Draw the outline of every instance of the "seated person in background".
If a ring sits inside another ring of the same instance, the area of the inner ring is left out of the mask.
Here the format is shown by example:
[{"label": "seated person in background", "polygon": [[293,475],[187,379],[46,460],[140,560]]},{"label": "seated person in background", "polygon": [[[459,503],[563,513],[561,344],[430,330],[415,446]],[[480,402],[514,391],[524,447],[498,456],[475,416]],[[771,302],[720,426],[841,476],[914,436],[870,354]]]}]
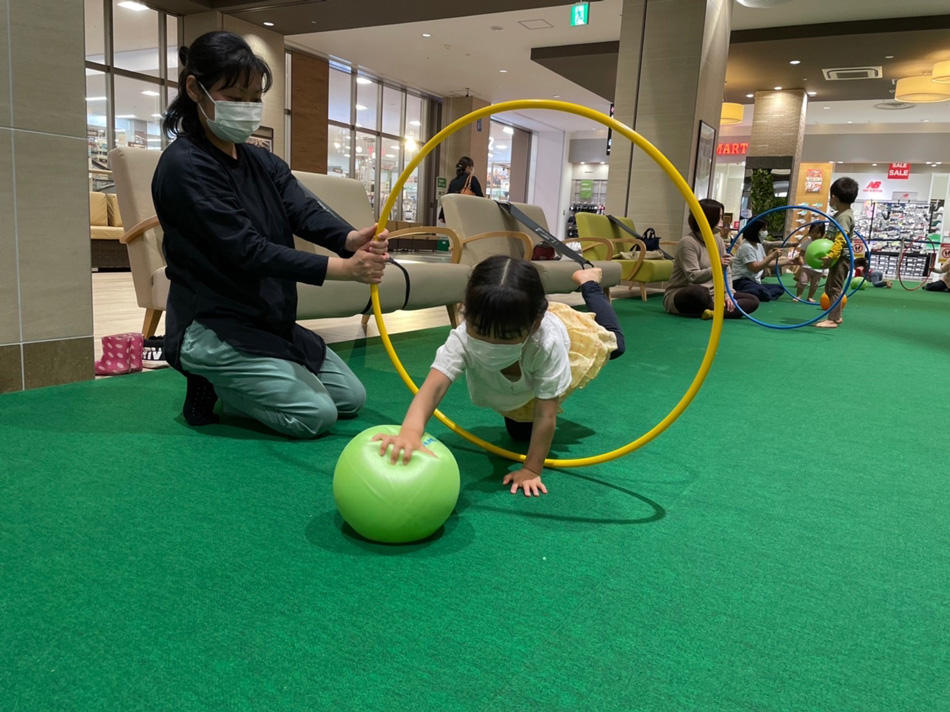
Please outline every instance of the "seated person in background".
[{"label": "seated person in background", "polygon": [[930,282],[922,288],[927,291],[950,292],[950,258],[945,258],[938,266],[934,266],[932,272],[942,275],[941,279],[936,281]]},{"label": "seated person in background", "polygon": [[744,239],[737,251],[732,270],[732,285],[735,290],[754,295],[761,301],[769,301],[777,299],[785,292],[781,284],[763,284],[760,279],[764,271],[778,264],[788,264],[788,260],[782,260],[780,250],[775,248],[766,253],[762,241],[768,237],[768,230],[764,221],[758,220],[747,225],[742,233]]},{"label": "seated person in background", "polygon": [[[690,232],[680,240],[674,259],[673,271],[664,294],[664,310],[671,314],[708,319],[713,317],[714,293],[710,255],[700,233],[700,227],[691,213],[688,219]],[[747,313],[752,313],[759,306],[759,298],[744,292],[734,292],[734,300],[725,293],[724,318],[741,318],[743,314],[736,307],[736,302]],[[714,233],[722,229],[723,204],[713,199],[701,199],[699,203]],[[725,272],[732,261],[732,256],[726,253],[722,237],[715,235],[719,260]],[[728,272],[723,276],[728,280]]]}]

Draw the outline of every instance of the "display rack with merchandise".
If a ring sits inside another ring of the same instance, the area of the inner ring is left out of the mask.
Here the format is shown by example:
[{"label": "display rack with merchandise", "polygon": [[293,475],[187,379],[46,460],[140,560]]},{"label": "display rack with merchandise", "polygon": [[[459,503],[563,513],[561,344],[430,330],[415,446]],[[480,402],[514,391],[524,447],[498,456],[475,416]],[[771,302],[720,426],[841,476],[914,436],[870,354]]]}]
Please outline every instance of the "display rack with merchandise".
[{"label": "display rack with merchandise", "polygon": [[867,238],[872,248],[870,266],[872,270],[879,270],[888,278],[898,278],[898,265],[902,276],[910,280],[925,279],[931,270],[934,258],[934,251],[927,239],[932,230],[935,219],[942,219],[943,201],[866,201],[857,211],[855,229]]}]

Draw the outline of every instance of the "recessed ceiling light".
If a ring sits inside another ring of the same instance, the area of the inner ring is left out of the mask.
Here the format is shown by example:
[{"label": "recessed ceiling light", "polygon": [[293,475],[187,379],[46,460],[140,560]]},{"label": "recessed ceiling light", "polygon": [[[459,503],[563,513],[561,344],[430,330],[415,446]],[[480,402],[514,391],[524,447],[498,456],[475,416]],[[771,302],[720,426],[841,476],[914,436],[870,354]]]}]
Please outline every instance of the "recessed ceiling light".
[{"label": "recessed ceiling light", "polygon": [[601,161],[600,164],[602,165],[606,165],[606,162],[605,161]]},{"label": "recessed ceiling light", "polygon": [[368,85],[372,84],[372,81],[365,77],[361,76],[356,79],[356,83],[360,85]]},{"label": "recessed ceiling light", "polygon": [[884,59],[893,59],[894,57],[894,55],[885,55]]},{"label": "recessed ceiling light", "polygon": [[929,122],[929,119],[922,119],[922,122]]},{"label": "recessed ceiling light", "polygon": [[262,24],[265,26],[269,27],[273,27],[274,25],[274,23],[269,21],[264,21]]},{"label": "recessed ceiling light", "polygon": [[148,7],[140,3],[130,0],[126,0],[118,3],[118,6],[126,9],[138,12],[144,11],[149,9]]},{"label": "recessed ceiling light", "polygon": [[499,72],[502,73],[506,73],[509,71],[506,69],[500,69]]},{"label": "recessed ceiling light", "polygon": [[776,91],[780,91],[784,88],[780,86],[775,86],[774,89]]},{"label": "recessed ceiling light", "polygon": [[876,163],[872,163],[872,166],[876,166],[875,167],[879,165]]},{"label": "recessed ceiling light", "polygon": [[829,110],[832,108],[829,106],[823,106],[823,109],[825,110]]},{"label": "recessed ceiling light", "polygon": [[853,124],[853,121],[852,120],[848,120],[847,123],[849,124]]},{"label": "recessed ceiling light", "polygon": [[132,119],[136,118],[136,114],[124,114],[122,115],[116,115],[115,118],[118,119]]},{"label": "recessed ceiling light", "polygon": [[818,92],[814,91],[810,91],[806,93],[810,96],[816,96]]},{"label": "recessed ceiling light", "polygon": [[358,103],[355,107],[356,111],[363,111],[367,110],[367,107],[363,105],[359,104]]},{"label": "recessed ceiling light", "polygon": [[410,126],[418,127],[421,126],[421,122],[418,120],[413,120],[408,122]]},{"label": "recessed ceiling light", "polygon": [[141,94],[146,96],[155,97],[159,96],[159,92],[158,92],[151,90],[142,90]]},{"label": "recessed ceiling light", "polygon": [[745,95],[747,99],[748,98],[754,98],[754,94],[752,93],[750,93]]},{"label": "recessed ceiling light", "polygon": [[430,38],[432,37],[431,33],[425,32],[420,35],[424,38]]},{"label": "recessed ceiling light", "polygon": [[153,118],[162,118],[163,115],[158,113],[155,113],[150,116]]},{"label": "recessed ceiling light", "polygon": [[104,96],[98,97],[100,96],[97,96],[93,97],[86,97],[86,101],[89,102],[93,102],[106,101],[106,97]]},{"label": "recessed ceiling light", "polygon": [[789,64],[793,65],[797,65],[800,64],[800,60],[791,60],[790,59]]},{"label": "recessed ceiling light", "polygon": [[561,96],[556,94],[552,96],[554,97],[553,98],[557,99],[561,98]]}]

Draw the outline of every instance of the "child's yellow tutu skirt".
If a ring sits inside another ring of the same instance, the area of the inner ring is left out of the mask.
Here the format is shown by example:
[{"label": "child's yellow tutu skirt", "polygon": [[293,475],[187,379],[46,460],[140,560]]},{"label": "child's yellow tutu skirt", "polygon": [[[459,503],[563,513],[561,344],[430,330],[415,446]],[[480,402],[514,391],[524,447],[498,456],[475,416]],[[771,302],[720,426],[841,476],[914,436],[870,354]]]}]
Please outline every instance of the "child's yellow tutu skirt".
[{"label": "child's yellow tutu skirt", "polygon": [[[560,319],[566,328],[570,342],[569,358],[572,377],[570,387],[560,398],[561,403],[573,391],[584,387],[596,377],[617,346],[616,336],[596,322],[593,314],[588,312],[580,312],[566,304],[555,302],[549,302],[548,311]],[[519,422],[533,422],[535,398],[516,409],[502,413],[507,417]]]}]

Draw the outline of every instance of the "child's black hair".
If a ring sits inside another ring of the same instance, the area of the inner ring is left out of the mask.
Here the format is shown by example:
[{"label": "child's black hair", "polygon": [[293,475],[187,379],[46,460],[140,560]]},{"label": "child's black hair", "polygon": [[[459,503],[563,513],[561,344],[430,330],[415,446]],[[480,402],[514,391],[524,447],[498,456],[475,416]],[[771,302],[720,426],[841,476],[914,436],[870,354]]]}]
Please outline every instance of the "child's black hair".
[{"label": "child's black hair", "polygon": [[823,237],[826,232],[826,227],[825,222],[816,222],[812,223],[809,227],[809,234],[813,231],[817,233],[819,237]]},{"label": "child's black hair", "polygon": [[830,188],[830,194],[836,197],[842,203],[849,205],[853,204],[857,198],[859,190],[858,183],[853,179],[849,177],[841,177],[834,181]]},{"label": "child's black hair", "polygon": [[[699,203],[708,222],[712,230],[715,231],[718,224],[722,217],[724,206],[721,202],[711,199],[701,199]],[[700,229],[698,223],[691,212],[687,220],[690,228],[696,236],[700,236]]]},{"label": "child's black hair", "polygon": [[465,292],[464,317],[467,323],[478,335],[499,339],[515,339],[527,335],[535,324],[544,314],[548,305],[541,279],[536,267],[528,261],[497,254],[488,258],[476,265],[472,272]]},{"label": "child's black hair", "polygon": [[759,234],[761,230],[768,230],[767,223],[763,220],[759,219],[749,223],[745,226],[742,232],[744,239],[751,244],[760,244],[761,240]]},{"label": "child's black hair", "polygon": [[456,170],[456,177],[460,177],[465,174],[468,168],[474,168],[474,163],[473,159],[467,156],[462,156],[457,163],[455,168]]},{"label": "child's black hair", "polygon": [[186,89],[187,77],[192,74],[209,93],[212,86],[223,80],[223,88],[248,85],[255,75],[262,75],[264,93],[270,89],[273,80],[271,70],[265,60],[255,54],[243,38],[233,33],[224,31],[212,31],[199,36],[190,46],[179,48],[179,61],[182,68],[179,76],[178,95],[170,105],[162,122],[162,129],[170,138],[182,134],[199,137],[202,133],[197,104],[189,96]]}]

